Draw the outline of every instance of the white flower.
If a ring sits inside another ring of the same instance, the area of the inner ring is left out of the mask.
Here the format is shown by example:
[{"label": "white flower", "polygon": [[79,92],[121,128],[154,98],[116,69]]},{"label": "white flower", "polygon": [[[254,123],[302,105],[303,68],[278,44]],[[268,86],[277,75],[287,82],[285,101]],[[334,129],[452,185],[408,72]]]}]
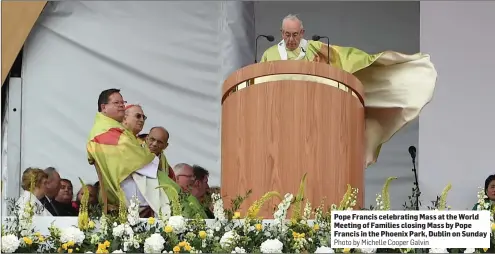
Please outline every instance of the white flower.
[{"label": "white flower", "polygon": [[235,247],[233,251],[230,253],[246,253],[246,250],[244,248],[240,247]]},{"label": "white flower", "polygon": [[475,249],[473,248],[468,248],[463,252],[466,253],[475,253]]},{"label": "white flower", "polygon": [[289,208],[291,204],[292,198],[293,200],[293,195],[289,193],[287,193],[282,201],[278,206],[278,208],[276,212],[274,214],[274,220],[275,218],[274,224],[280,224],[286,219],[287,211]]},{"label": "white flower", "polygon": [[235,241],[237,238],[237,233],[234,231],[227,231],[229,232],[225,232],[225,234],[221,237],[220,242],[220,244],[222,248],[226,248],[230,246],[235,243]]},{"label": "white flower", "polygon": [[309,220],[312,212],[311,204],[308,202],[306,202],[306,206],[305,204],[303,219],[306,221]]},{"label": "white flower", "polygon": [[334,253],[334,250],[331,248],[324,246],[320,246],[322,247],[318,247],[315,252],[316,253]]},{"label": "white flower", "polygon": [[19,239],[14,235],[10,234],[8,235],[2,236],[1,241],[1,252],[4,253],[11,253],[15,252],[18,248],[20,244],[20,243]]},{"label": "white flower", "polygon": [[90,240],[91,244],[95,245],[99,243],[99,240],[100,238],[98,234],[92,234]]},{"label": "white flower", "polygon": [[121,237],[125,236],[132,237],[134,234],[134,232],[129,224],[121,224],[116,226],[115,226],[112,231],[113,236],[116,237]]},{"label": "white flower", "polygon": [[215,219],[217,219],[219,221],[225,221],[226,219],[224,210],[223,201],[220,194],[214,193],[211,196],[211,197],[213,201],[213,212]]},{"label": "white flower", "polygon": [[442,248],[432,248],[430,249],[429,249],[428,253],[450,253],[446,250],[448,249]]},{"label": "white flower", "polygon": [[127,219],[128,221],[131,226],[134,226],[138,224],[140,219],[139,212],[139,199],[136,197],[138,196],[133,196],[130,201],[130,204],[128,208],[128,212]]},{"label": "white flower", "polygon": [[144,247],[144,252],[147,253],[161,253],[164,248],[165,241],[163,237],[159,234],[155,233],[145,240]]},{"label": "white flower", "polygon": [[116,250],[111,253],[125,253],[123,251],[119,249],[120,250]]},{"label": "white flower", "polygon": [[103,213],[99,220],[100,225],[100,229],[99,231],[101,236],[104,238],[106,237],[109,227],[108,223],[107,218]]},{"label": "white flower", "polygon": [[85,238],[85,234],[79,228],[75,227],[70,227],[66,228],[61,229],[60,240],[62,243],[66,243],[70,241],[74,242],[76,244],[82,244]]},{"label": "white flower", "polygon": [[123,235],[124,231],[124,225],[122,224],[119,225],[114,227],[112,231],[113,236],[116,237],[121,237]]},{"label": "white flower", "polygon": [[186,228],[186,222],[183,216],[172,216],[169,218],[168,225],[171,226],[174,230],[175,232],[180,233],[184,232],[184,231]]},{"label": "white flower", "polygon": [[282,253],[283,245],[284,244],[277,239],[270,239],[265,241],[261,244],[260,249],[262,253]]},{"label": "white flower", "polygon": [[362,248],[360,249],[361,253],[376,253],[377,249],[375,248]]}]

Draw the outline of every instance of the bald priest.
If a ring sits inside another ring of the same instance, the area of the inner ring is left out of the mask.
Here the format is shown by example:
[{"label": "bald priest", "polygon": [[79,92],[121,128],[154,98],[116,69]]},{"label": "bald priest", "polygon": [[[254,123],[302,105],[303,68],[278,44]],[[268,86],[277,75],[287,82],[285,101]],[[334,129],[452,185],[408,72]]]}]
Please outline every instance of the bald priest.
[{"label": "bald priest", "polygon": [[[330,50],[328,54],[328,45],[317,41],[305,40],[303,23],[296,15],[287,15],[282,22],[281,33],[283,40],[266,50],[263,55],[261,62],[284,60],[295,60],[314,61],[322,63],[328,63],[332,66],[339,68],[356,76],[363,83],[365,95],[366,134],[366,166],[376,162],[382,144],[386,142],[399,130],[405,125],[417,117],[422,109],[432,98],[436,81],[437,73],[427,54],[418,53],[413,55],[408,55],[390,51],[370,55],[356,48],[330,45]],[[281,79],[277,77],[265,77],[262,79]],[[290,79],[289,75],[284,75],[284,79]]]}]

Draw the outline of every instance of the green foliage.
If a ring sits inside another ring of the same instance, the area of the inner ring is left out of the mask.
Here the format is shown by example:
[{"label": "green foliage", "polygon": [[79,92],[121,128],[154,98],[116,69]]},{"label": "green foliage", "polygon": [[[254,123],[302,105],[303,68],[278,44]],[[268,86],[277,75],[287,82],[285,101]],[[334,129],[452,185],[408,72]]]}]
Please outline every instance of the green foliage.
[{"label": "green foliage", "polygon": [[248,190],[243,196],[238,195],[233,199],[231,201],[231,208],[226,210],[225,209],[226,216],[227,214],[228,219],[232,219],[234,216],[235,212],[239,211],[240,209],[240,208],[246,199],[252,194],[252,190]]}]

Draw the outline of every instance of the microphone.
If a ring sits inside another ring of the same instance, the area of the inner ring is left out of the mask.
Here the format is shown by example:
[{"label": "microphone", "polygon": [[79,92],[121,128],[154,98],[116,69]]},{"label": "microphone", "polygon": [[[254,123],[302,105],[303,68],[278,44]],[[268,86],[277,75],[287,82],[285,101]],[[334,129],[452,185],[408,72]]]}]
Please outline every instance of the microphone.
[{"label": "microphone", "polygon": [[421,193],[419,187],[418,177],[417,173],[416,164],[416,153],[417,151],[415,146],[410,146],[408,149],[408,151],[412,159],[413,168],[412,170],[414,174],[415,179],[414,183],[415,187],[413,190],[414,191],[415,205],[415,209],[419,211],[419,207],[420,203],[419,200]]},{"label": "microphone", "polygon": [[274,36],[270,35],[259,35],[256,37],[255,44],[255,59],[254,63],[257,63],[257,56],[258,44],[258,40],[260,37],[264,37],[265,38],[270,42],[274,41]]},{"label": "microphone", "polygon": [[313,35],[311,40],[318,41],[323,38],[327,39],[327,64],[330,64],[330,42],[329,37],[325,36]]},{"label": "microphone", "polygon": [[416,158],[416,147],[414,146],[410,146],[408,150],[411,157],[414,162]]}]

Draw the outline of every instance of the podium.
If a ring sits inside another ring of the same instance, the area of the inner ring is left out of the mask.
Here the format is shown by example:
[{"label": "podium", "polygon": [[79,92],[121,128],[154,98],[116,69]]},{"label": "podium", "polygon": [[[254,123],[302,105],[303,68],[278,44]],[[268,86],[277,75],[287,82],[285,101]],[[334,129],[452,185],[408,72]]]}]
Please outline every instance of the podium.
[{"label": "podium", "polygon": [[[287,193],[297,194],[302,177],[307,172],[305,197],[315,209],[323,200],[327,208],[332,204],[339,205],[347,189],[347,184],[359,189],[357,206],[363,207],[364,200],[364,132],[365,128],[364,113],[364,90],[360,81],[350,73],[323,63],[303,61],[274,61],[250,65],[236,71],[227,78],[222,87],[221,190],[225,206],[229,207],[230,201],[239,195],[244,195],[248,189],[253,191],[250,197],[244,201],[240,211],[243,217],[252,203],[269,191],[277,191],[283,196]],[[273,218],[274,207],[282,200],[274,198],[261,209],[259,215],[266,219]]]}]

